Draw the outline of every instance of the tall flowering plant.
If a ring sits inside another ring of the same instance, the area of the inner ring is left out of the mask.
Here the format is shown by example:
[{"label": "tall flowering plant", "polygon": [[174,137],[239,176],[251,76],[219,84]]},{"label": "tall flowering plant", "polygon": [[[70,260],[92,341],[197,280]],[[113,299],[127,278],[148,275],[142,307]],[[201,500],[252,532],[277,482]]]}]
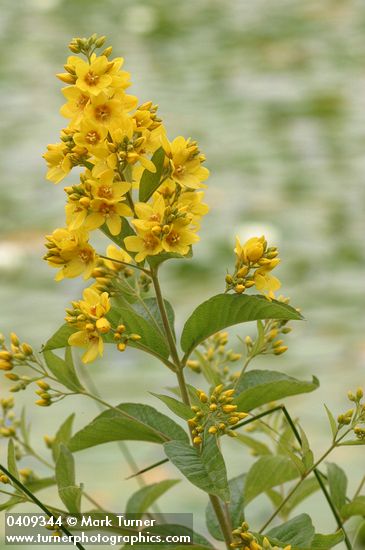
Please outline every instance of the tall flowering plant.
[{"label": "tall flowering plant", "polygon": [[[272,369],[251,369],[251,363],[260,355],[280,356],[287,351],[286,336],[291,330],[289,323],[303,318],[284,296],[275,297],[281,282],[272,274],[279,262],[277,247],[269,245],[264,236],[253,237],[243,244],[236,238],[234,267],[226,274],[224,291],[199,305],[186,321],[179,339],[175,332],[173,307],[163,296],[159,280],[160,266],[171,259],[191,259],[193,245],[199,241],[200,222],[209,210],[203,199],[209,171],[196,141],[179,136],[170,140],[153,102],[139,103],[136,97],[129,94],[130,76],[123,68],[123,58],[111,58],[112,47],[104,49],[105,37],[73,38],[64,73],[56,75],[66,86],[61,90],[66,100],[60,111],[69,123],[61,132],[59,143],[48,145],[44,158],[48,166],[47,179],[58,185],[78,166],[78,181],[66,186],[65,225],[46,236],[46,262],[57,271],[55,281],[82,276],[88,282],[82,296],[67,307],[65,322],[38,353],[12,333],[9,342],[1,335],[0,368],[10,382],[13,395],[34,386],[37,405],[46,408],[75,394],[98,402],[103,411],[89,424],[74,434],[72,415],[64,420],[56,434],[44,438],[50,457],[41,456],[31,445],[24,412],[19,419],[14,409],[14,396],[1,398],[0,436],[8,440],[8,463],[0,465],[4,511],[24,502],[33,502],[50,517],[60,512],[59,506],[44,504],[36,493],[47,487],[56,486],[64,514],[105,509],[76,481],[74,458],[75,453],[112,441],[122,442],[121,450],[142,487],[129,497],[127,511],[145,515],[166,491],[172,489],[178,480],[166,480],[147,485],[142,474],[170,460],[182,477],[207,495],[206,521],[210,539],[191,531],[191,546],[207,550],[222,545],[243,550],[331,548],[341,543],[352,549],[346,523],[352,517],[365,515],[365,500],[361,483],[353,497],[348,494],[346,473],[335,463],[322,464],[332,451],[343,445],[365,444],[365,408],[362,389],[347,394],[353,406],[336,419],[326,407],[331,433],[327,451],[316,459],[299,421],[292,419],[283,401],[286,397],[316,390],[319,380],[303,381]],[[178,385],[168,394],[156,394],[156,403],[165,408],[165,413],[143,403],[109,404],[90,383],[90,363],[102,356],[108,343],[123,353],[129,345],[158,359],[166,370],[166,382]],[[336,530],[329,534],[316,533],[309,514],[295,515],[295,508],[318,490],[333,516]],[[255,456],[254,464],[243,474],[228,480],[225,455],[225,437],[232,437],[239,453],[245,448]],[[125,443],[130,439],[161,445],[161,459],[155,464],[136,464]],[[246,523],[245,514],[253,499],[264,493],[274,508],[262,525]],[[243,338],[240,353],[230,348],[227,328],[254,321],[258,327],[256,336]],[[109,242],[105,250],[96,250],[90,240],[94,231],[101,231]],[[29,456],[51,469],[46,479],[27,466]],[[70,534],[69,526],[54,525],[56,537],[60,531]],[[74,364],[79,353],[73,348],[82,348],[80,366]],[[181,526],[175,525],[169,529],[178,532]],[[192,383],[186,383],[187,371]]]}]

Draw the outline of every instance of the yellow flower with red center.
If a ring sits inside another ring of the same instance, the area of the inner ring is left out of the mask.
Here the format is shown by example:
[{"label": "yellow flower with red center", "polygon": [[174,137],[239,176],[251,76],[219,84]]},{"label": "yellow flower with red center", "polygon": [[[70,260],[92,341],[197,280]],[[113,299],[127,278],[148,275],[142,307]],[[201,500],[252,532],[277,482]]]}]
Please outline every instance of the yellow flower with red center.
[{"label": "yellow flower with red center", "polygon": [[106,157],[109,153],[109,150],[105,142],[108,132],[107,128],[90,120],[83,120],[80,126],[80,130],[74,134],[73,138],[76,145],[86,148],[90,154],[100,158]]},{"label": "yellow flower with red center", "polygon": [[150,159],[146,157],[146,140],[143,136],[135,139],[133,123],[131,117],[124,116],[123,121],[117,129],[111,132],[112,144],[111,148],[115,149],[108,157],[108,165],[115,170],[119,162],[132,165],[139,161],[143,167],[154,173],[156,171],[156,167]]},{"label": "yellow flower with red center", "polygon": [[90,100],[90,97],[88,93],[81,90],[76,86],[69,86],[62,89],[63,94],[67,100],[67,103],[62,106],[60,110],[61,115],[67,118],[71,119],[71,125],[77,128],[80,123],[84,114],[85,109]]},{"label": "yellow flower with red center", "polygon": [[[102,335],[108,333],[111,327],[110,323],[105,316],[110,311],[110,303],[108,293],[105,292],[100,294],[91,288],[86,288],[83,293],[83,299],[73,304],[75,309],[82,312],[80,316],[76,317],[76,321],[73,321],[72,316],[65,319],[72,325],[80,329],[69,337],[68,342],[70,346],[85,347],[88,348],[82,357],[83,363],[89,363],[96,359],[98,355],[103,356],[104,343]],[[82,321],[77,321],[81,315]]]},{"label": "yellow flower with red center", "polygon": [[170,231],[163,237],[162,244],[163,248],[166,252],[179,254],[184,255],[188,254],[191,245],[198,241],[199,241],[199,236],[188,228],[188,226],[184,220],[176,220],[171,226]]},{"label": "yellow flower with red center", "polygon": [[161,240],[151,231],[146,231],[140,230],[136,236],[129,236],[124,239],[125,245],[128,251],[137,252],[135,258],[136,262],[140,262],[144,261],[147,256],[153,256],[159,254],[163,249]]},{"label": "yellow flower with red center", "polygon": [[55,280],[59,281],[65,278],[73,278],[82,275],[84,279],[89,278],[97,262],[97,257],[95,251],[88,241],[88,233],[84,230],[72,231],[65,228],[58,228],[50,235],[46,236],[47,242],[46,246],[48,251],[44,258],[51,267],[60,268],[60,271],[56,274]]},{"label": "yellow flower with red center", "polygon": [[201,183],[209,177],[209,170],[201,165],[206,158],[199,152],[196,142],[188,140],[181,136],[176,137],[171,143],[162,135],[161,140],[166,154],[170,160],[171,170],[171,179],[183,187],[187,187],[195,190],[205,186]]},{"label": "yellow flower with red center", "polygon": [[123,111],[121,103],[116,99],[111,99],[102,92],[96,96],[91,97],[91,99],[85,110],[85,117],[97,125],[101,125],[109,130],[118,128],[123,122]]},{"label": "yellow flower with red center", "polygon": [[108,72],[109,64],[108,59],[104,56],[97,57],[95,54],[92,54],[90,63],[83,60],[79,60],[75,67],[76,77],[77,75],[76,86],[83,91],[96,96],[101,92],[106,90],[112,82],[112,77]]},{"label": "yellow flower with red center", "polygon": [[165,203],[163,197],[157,193],[154,197],[152,205],[146,203],[140,202],[135,204],[135,212],[139,219],[134,219],[132,223],[138,230],[142,230],[147,231],[156,228],[162,230],[161,224],[163,224],[165,211]]}]

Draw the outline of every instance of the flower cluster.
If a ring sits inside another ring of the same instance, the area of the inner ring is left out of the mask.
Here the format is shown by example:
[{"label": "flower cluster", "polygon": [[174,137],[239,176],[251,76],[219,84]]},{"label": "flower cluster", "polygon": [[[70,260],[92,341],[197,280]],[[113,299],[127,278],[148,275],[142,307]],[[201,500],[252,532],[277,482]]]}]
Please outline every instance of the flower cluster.
[{"label": "flower cluster", "polygon": [[214,435],[221,435],[226,434],[232,437],[236,437],[236,433],[230,428],[249,415],[246,413],[236,411],[238,406],[233,404],[235,389],[224,390],[224,385],[220,384],[214,388],[213,392],[208,396],[203,390],[198,390],[197,394],[201,405],[190,407],[195,414],[194,418],[187,420],[192,432],[194,445],[200,445],[203,440],[203,436],[207,434]]},{"label": "flower cluster", "polygon": [[[291,332],[292,328],[288,326],[288,320],[280,320],[270,319],[268,320],[260,321],[262,329],[257,339],[253,341],[250,336],[246,336],[245,341],[248,357],[253,357],[260,354],[268,354],[281,355],[287,351],[288,346],[284,345],[283,336]],[[278,301],[289,305],[290,299],[283,296],[279,296]]]},{"label": "flower cluster", "polygon": [[[280,550],[279,546],[272,546],[268,539],[264,537],[261,545],[258,541],[257,537],[253,533],[249,531],[249,526],[247,522],[243,522],[240,527],[237,528],[232,531],[233,541],[230,546],[235,549],[239,548],[243,550]],[[283,550],[291,550],[291,545],[287,545]]]},{"label": "flower cluster", "polygon": [[26,364],[34,361],[34,355],[32,347],[27,343],[21,343],[18,337],[15,333],[10,333],[10,346],[6,346],[5,337],[0,333],[0,370],[5,371],[5,376],[10,380],[16,381],[20,378],[12,372],[11,372],[15,367]]},{"label": "flower cluster", "polygon": [[114,340],[118,342],[117,347],[119,351],[124,351],[129,340],[136,341],[142,338],[137,334],[127,334],[125,325],[120,324],[115,330],[106,316],[111,308],[108,292],[98,293],[93,287],[84,289],[82,300],[72,302],[72,307],[66,310],[67,315],[65,319],[67,323],[77,330],[69,337],[68,342],[71,346],[84,347],[86,351],[81,358],[84,363],[89,363],[96,359],[98,355],[103,356],[104,343],[103,336],[111,332],[114,333]]},{"label": "flower cluster", "polygon": [[263,236],[250,238],[242,245],[238,237],[236,239],[236,246],[234,250],[236,255],[236,259],[235,270],[233,274],[227,274],[226,279],[226,290],[233,290],[240,295],[248,288],[255,287],[260,292],[270,299],[275,297],[275,292],[280,288],[281,284],[279,280],[270,273],[279,264],[278,251],[276,247],[268,247],[266,239]]},{"label": "flower cluster", "polygon": [[15,418],[13,410],[14,405],[14,401],[13,397],[8,398],[1,398],[0,403],[2,413],[2,417],[0,419],[0,436],[6,438],[15,436],[19,423]]},{"label": "flower cluster", "polygon": [[[124,58],[110,59],[112,48],[108,47],[97,55],[97,51],[104,46],[105,38],[93,35],[89,38],[74,38],[69,47],[74,55],[69,56],[65,65],[66,72],[56,76],[68,85],[62,91],[67,101],[60,113],[69,120],[68,126],[62,130],[60,143],[49,145],[44,156],[48,166],[47,178],[57,184],[76,166],[82,167],[79,183],[66,187],[66,227],[55,231],[47,237],[47,253],[45,258],[50,266],[60,269],[55,279],[82,276],[89,278],[97,265],[97,256],[89,241],[89,232],[99,229],[118,239],[118,243],[132,261],[126,250],[130,251],[137,262],[143,262],[146,258],[162,253],[188,255],[192,244],[198,241],[199,220],[207,213],[208,207],[202,202],[204,182],[210,173],[203,165],[205,158],[200,152],[196,142],[180,136],[170,142],[157,112],[157,106],[150,101],[139,105],[136,97],[125,93],[130,84],[130,75],[122,69]],[[139,192],[139,200],[135,200],[132,193],[137,193],[141,182],[153,175],[157,178],[147,198]],[[123,235],[123,227],[130,229]]]},{"label": "flower cluster", "polygon": [[77,330],[69,338],[69,344],[73,346],[87,347],[86,351],[82,357],[83,362],[87,363],[93,361],[98,355],[102,355],[104,345],[102,335],[107,334],[111,329],[111,325],[106,316],[110,309],[110,303],[108,294],[104,292],[100,294],[91,288],[86,288],[83,293],[83,300],[72,302],[72,308],[66,310],[67,314],[65,321]]},{"label": "flower cluster", "polygon": [[349,391],[347,395],[350,402],[354,402],[354,407],[339,415],[337,419],[339,428],[340,429],[348,425],[352,428],[353,432],[358,440],[365,440],[365,428],[361,426],[365,425],[365,403],[361,402],[364,395],[363,389],[359,387],[356,392]]},{"label": "flower cluster", "polygon": [[195,352],[196,359],[191,359],[187,361],[187,366],[193,371],[198,373],[205,372],[208,370],[211,377],[218,376],[220,380],[230,382],[235,380],[235,374],[231,374],[230,365],[241,359],[242,355],[233,351],[232,349],[227,349],[228,339],[228,332],[218,332],[203,342]]}]

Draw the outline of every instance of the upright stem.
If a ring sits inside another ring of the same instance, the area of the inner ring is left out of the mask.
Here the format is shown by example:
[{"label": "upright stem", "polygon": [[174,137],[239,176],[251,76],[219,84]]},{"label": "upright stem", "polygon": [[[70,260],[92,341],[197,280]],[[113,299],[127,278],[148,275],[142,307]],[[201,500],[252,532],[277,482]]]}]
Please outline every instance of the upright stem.
[{"label": "upright stem", "polygon": [[[151,267],[151,276],[161,317],[164,327],[170,351],[171,356],[176,368],[176,374],[183,402],[190,407],[190,399],[183,371],[183,365],[179,357],[172,329],[170,325],[165,306],[158,278],[158,269]],[[210,501],[214,510],[226,543],[227,549],[230,550],[231,538],[231,532],[230,523],[227,517],[219,499],[216,495],[209,494]]]}]

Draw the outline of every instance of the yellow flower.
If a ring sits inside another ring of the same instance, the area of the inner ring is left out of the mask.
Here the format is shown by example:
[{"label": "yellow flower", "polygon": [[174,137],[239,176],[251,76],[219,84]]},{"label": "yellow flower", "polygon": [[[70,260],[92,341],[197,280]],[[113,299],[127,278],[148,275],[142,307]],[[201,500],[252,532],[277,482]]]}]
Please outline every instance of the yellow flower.
[{"label": "yellow flower", "polygon": [[163,248],[166,252],[179,254],[186,255],[189,251],[191,245],[199,240],[199,236],[197,235],[188,228],[186,222],[182,220],[178,220],[173,223],[169,232],[163,237],[162,244]]},{"label": "yellow flower", "polygon": [[132,252],[137,252],[137,255],[135,257],[136,262],[142,262],[147,256],[159,254],[163,249],[162,244],[160,239],[150,231],[144,231],[140,230],[136,236],[129,236],[124,239],[124,242],[127,249]]},{"label": "yellow flower", "polygon": [[[109,245],[106,250],[106,256],[117,261],[127,263],[131,263],[132,259],[130,255],[124,250],[117,247],[113,245]],[[123,266],[119,263],[104,259],[103,262],[108,269],[115,271],[119,271]]]},{"label": "yellow flower", "polygon": [[242,246],[238,237],[236,237],[236,245],[235,252],[237,256],[238,260],[246,264],[255,263],[262,258],[266,247],[266,241],[264,236],[260,237],[261,238],[255,237],[251,238],[246,241]]},{"label": "yellow flower", "polygon": [[111,169],[103,173],[98,180],[91,181],[91,194],[93,198],[90,203],[89,212],[85,220],[85,228],[91,230],[96,229],[105,223],[110,231],[112,235],[118,235],[121,230],[121,217],[132,215],[131,208],[122,202],[125,201],[125,194],[131,189],[131,184],[127,182],[113,182],[114,173]]},{"label": "yellow flower", "polygon": [[121,102],[114,98],[110,99],[102,92],[96,96],[91,97],[90,103],[85,110],[85,116],[91,120],[95,124],[102,125],[109,130],[118,128],[123,122],[123,111]]},{"label": "yellow flower", "polygon": [[92,121],[86,120],[81,122],[80,131],[75,133],[73,138],[75,143],[79,146],[87,149],[89,153],[99,158],[103,158],[109,154],[109,150],[105,143],[108,131],[105,127],[99,124],[96,124]]},{"label": "yellow flower", "polygon": [[195,229],[199,229],[199,224],[197,223],[203,216],[207,214],[209,210],[209,206],[202,202],[204,196],[204,192],[193,192],[189,191],[183,193],[179,196],[177,205],[180,213],[186,213],[190,219],[191,224],[193,224]]},{"label": "yellow flower", "polygon": [[51,144],[47,146],[47,152],[42,156],[46,161],[48,168],[49,168],[46,177],[49,180],[55,183],[59,183],[71,170],[73,165],[71,160],[68,154],[67,155],[68,149],[63,142],[59,144]]},{"label": "yellow flower", "polygon": [[94,249],[88,242],[88,233],[83,230],[73,231],[63,228],[58,228],[50,235],[46,236],[48,252],[44,258],[51,267],[60,268],[60,271],[56,274],[55,280],[59,281],[65,278],[73,278],[83,274],[83,278],[86,279],[90,277],[92,272],[96,265],[97,257]]},{"label": "yellow flower", "polygon": [[181,136],[176,137],[170,144],[162,135],[162,143],[166,153],[170,159],[171,169],[171,178],[183,187],[195,189],[205,186],[201,183],[209,177],[209,171],[202,164],[206,158],[200,152],[195,141],[187,140]]},{"label": "yellow flower", "polygon": [[104,343],[101,335],[110,331],[110,324],[105,316],[110,309],[110,303],[108,293],[99,294],[91,288],[86,288],[83,293],[83,299],[75,304],[85,320],[77,323],[79,330],[71,335],[68,340],[69,345],[73,346],[86,347],[87,349],[82,358],[83,363],[89,363],[96,359],[98,355],[103,356]]},{"label": "yellow flower", "polygon": [[131,118],[124,116],[122,124],[116,130],[111,131],[112,145],[109,147],[114,149],[114,152],[109,155],[108,160],[108,165],[114,170],[119,162],[134,165],[138,160],[143,167],[154,173],[157,169],[150,159],[145,156],[146,152],[146,140],[143,136],[135,139],[134,132],[134,127]]},{"label": "yellow flower", "polygon": [[68,102],[61,107],[60,111],[61,115],[67,118],[71,119],[71,125],[77,128],[84,114],[85,107],[86,107],[90,100],[89,94],[80,90],[77,86],[69,86],[62,89],[62,92]]},{"label": "yellow flower", "polygon": [[165,210],[165,203],[163,198],[161,195],[157,195],[152,205],[146,203],[140,202],[135,204],[135,212],[139,219],[134,219],[132,223],[138,230],[142,230],[147,231],[157,226],[158,227],[163,223]]},{"label": "yellow flower", "polygon": [[254,281],[256,288],[270,299],[272,299],[275,297],[275,293],[281,286],[280,281],[274,276],[270,272],[273,267],[269,268],[269,269],[265,266],[256,269],[254,276]]},{"label": "yellow flower", "polygon": [[107,72],[109,63],[107,58],[104,56],[97,57],[93,53],[90,64],[82,60],[76,65],[75,70],[77,76],[76,85],[80,90],[84,91],[96,96],[110,86],[113,78]]},{"label": "yellow flower", "polygon": [[120,70],[125,60],[121,57],[117,57],[119,58],[115,58],[109,62],[108,70],[108,74],[112,76],[112,80],[111,87],[119,89],[125,89],[129,87],[131,83],[130,82],[130,73],[124,70]]}]

